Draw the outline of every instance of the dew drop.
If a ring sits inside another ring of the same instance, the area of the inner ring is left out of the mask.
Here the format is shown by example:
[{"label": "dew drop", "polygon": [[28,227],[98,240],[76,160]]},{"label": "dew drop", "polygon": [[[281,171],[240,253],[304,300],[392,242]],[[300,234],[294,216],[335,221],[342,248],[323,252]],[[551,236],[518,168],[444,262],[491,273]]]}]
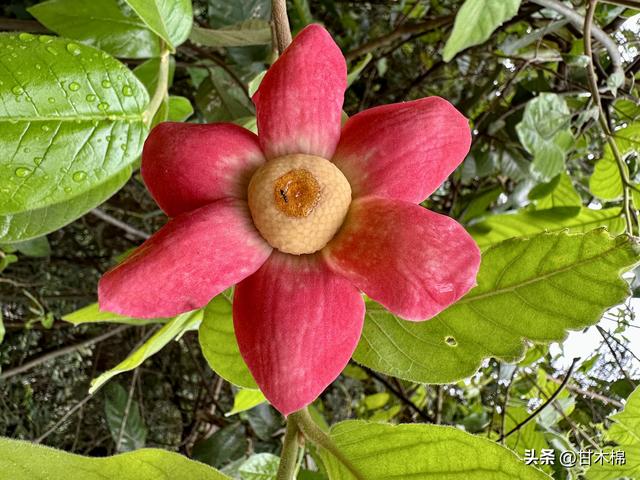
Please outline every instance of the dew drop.
[{"label": "dew drop", "polygon": [[126,144],[122,144],[120,147],[123,152],[126,152],[128,148]]},{"label": "dew drop", "polygon": [[55,98],[51,97],[49,97],[48,100],[48,102],[52,104],[55,103]]},{"label": "dew drop", "polygon": [[34,157],[33,161],[36,166],[42,165],[41,164],[43,160],[43,157]]},{"label": "dew drop", "polygon": [[72,188],[70,187],[64,187],[64,192],[66,193],[70,193],[72,192]]},{"label": "dew drop", "polygon": [[86,96],[86,100],[89,102],[92,102],[96,100],[96,96],[93,94],[89,94]]},{"label": "dew drop", "polygon": [[81,52],[81,50],[78,44],[74,43],[68,43],[66,47],[67,51],[71,53],[72,55],[76,56],[80,54]]},{"label": "dew drop", "polygon": [[31,41],[35,38],[34,35],[31,34],[26,32],[23,32],[18,35],[19,40],[26,42],[30,42]]},{"label": "dew drop", "polygon": [[108,109],[109,108],[109,104],[106,102],[100,102],[98,105],[98,109],[104,111]]},{"label": "dew drop", "polygon": [[38,70],[41,70],[42,68],[43,67],[39,64],[35,64],[35,68]]},{"label": "dew drop", "polygon": [[122,90],[123,95],[126,96],[131,96],[133,95],[133,91],[131,87],[129,85],[125,85]]},{"label": "dew drop", "polygon": [[59,55],[58,54],[58,52],[52,47],[50,46],[46,48],[46,51],[51,54],[55,56]]},{"label": "dew drop", "polygon": [[456,347],[458,344],[456,339],[452,336],[446,336],[445,339],[446,344],[451,347]]},{"label": "dew drop", "polygon": [[49,43],[52,41],[52,37],[44,35],[40,35],[38,38],[39,42],[45,44]]},{"label": "dew drop", "polygon": [[27,176],[31,173],[31,170],[29,168],[23,167],[18,167],[15,171],[15,175],[18,177],[23,178]]},{"label": "dew drop", "polygon": [[16,95],[20,95],[25,92],[24,91],[23,87],[17,85],[12,88],[12,92]]},{"label": "dew drop", "polygon": [[23,149],[24,153],[28,153],[30,152],[30,148],[28,147],[24,147]]},{"label": "dew drop", "polygon": [[103,80],[101,83],[102,87],[105,88],[110,88],[111,86],[111,82],[108,80]]},{"label": "dew drop", "polygon": [[50,127],[47,125],[43,125],[42,124],[41,129],[43,132],[47,132],[50,131]]},{"label": "dew drop", "polygon": [[112,135],[108,135],[104,138],[109,142],[111,142],[112,138],[113,139]]},{"label": "dew drop", "polygon": [[75,171],[77,172],[73,173],[72,178],[75,182],[81,182],[86,179],[87,175],[87,173],[83,171]]},{"label": "dew drop", "polygon": [[69,90],[73,91],[77,91],[80,87],[80,85],[79,84],[75,82],[71,82],[69,85]]}]

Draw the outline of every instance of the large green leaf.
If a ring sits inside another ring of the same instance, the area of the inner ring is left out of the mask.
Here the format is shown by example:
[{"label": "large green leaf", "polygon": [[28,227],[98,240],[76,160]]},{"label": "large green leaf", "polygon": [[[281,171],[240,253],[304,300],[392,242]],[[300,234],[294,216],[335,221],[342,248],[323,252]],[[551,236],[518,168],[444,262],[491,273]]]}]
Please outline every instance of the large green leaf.
[{"label": "large green leaf", "polygon": [[54,32],[62,36],[74,39],[96,47],[114,56],[129,58],[145,58],[160,55],[160,43],[158,38],[128,6],[115,0],[49,0],[30,7],[28,10],[38,21]]},{"label": "large green leaf", "polygon": [[523,357],[525,350],[524,340],[543,343],[564,340],[568,330],[577,330],[596,323],[606,308],[619,304],[629,295],[629,286],[618,275],[637,263],[639,257],[636,242],[625,235],[613,239],[603,228],[584,234],[546,233],[527,239],[517,238],[505,241],[485,251],[477,280],[478,285],[459,301],[431,320],[417,323],[401,320],[373,302],[369,303],[362,337],[354,356],[356,361],[380,372],[417,382],[432,383],[449,383],[473,374],[485,358],[494,357],[514,362]]},{"label": "large green leaf", "polygon": [[565,157],[568,150],[573,145],[573,138],[570,127],[571,121],[571,113],[564,98],[554,93],[542,93],[527,103],[522,120],[516,127],[518,136],[525,149],[534,157],[533,166],[543,178],[551,179],[565,170]]},{"label": "large green leaf", "polygon": [[[395,425],[357,421],[346,421],[331,427],[331,436],[338,448],[352,463],[367,480],[384,480],[392,478],[419,480],[540,480],[551,478],[535,468],[527,465],[511,451],[487,439],[471,435],[456,428],[432,425],[408,424]],[[322,455],[330,480],[351,480],[355,478],[333,457],[324,451]]]},{"label": "large green leaf", "polygon": [[536,208],[539,210],[561,207],[580,207],[582,203],[581,197],[575,189],[571,178],[565,171],[555,177],[548,183],[539,184],[530,191],[529,195],[529,199],[536,201]]},{"label": "large green leaf", "polygon": [[459,52],[469,47],[483,43],[490,37],[494,30],[517,14],[521,0],[466,0],[459,10],[456,16],[452,33],[446,43],[443,52],[443,58],[447,63]]},{"label": "large green leaf", "polygon": [[248,20],[254,19],[269,20],[271,15],[271,0],[247,0],[239,1],[217,0],[208,0],[208,16],[211,27],[219,28],[242,22]]},{"label": "large green leaf", "polygon": [[125,0],[150,29],[154,32],[161,38],[173,49],[185,41],[188,37],[192,26],[193,16],[191,0]]},{"label": "large green leaf", "polygon": [[228,417],[253,408],[267,401],[261,391],[253,389],[245,389],[243,388],[236,392],[232,409],[224,415]]},{"label": "large green leaf", "polygon": [[23,441],[0,438],[0,470],[4,478],[15,480],[64,480],[68,479],[97,480],[111,479],[126,480],[150,480],[187,478],[191,480],[224,480],[230,478],[208,466],[175,453],[156,449],[144,449],[108,457],[86,457]]},{"label": "large green leaf", "polygon": [[93,48],[48,36],[37,37],[24,33],[17,36],[0,34],[0,52],[10,52],[0,56],[0,122],[3,134],[0,138],[0,151],[4,152],[0,160],[0,216],[15,215],[44,208],[71,200],[83,203],[82,195],[104,197],[103,185],[110,184],[116,176],[120,184],[122,175],[139,155],[147,129],[144,123],[144,110],[148,102],[148,96],[143,86],[126,67],[105,53]]},{"label": "large green leaf", "polygon": [[[614,200],[620,198],[623,193],[622,183],[618,167],[610,146],[606,144],[602,158],[595,164],[594,171],[590,179],[589,186],[592,193],[598,197],[605,200]],[[614,138],[621,155],[624,156],[631,152],[640,150],[640,122],[635,122],[628,126],[614,132]]]},{"label": "large green leaf", "polygon": [[264,20],[247,20],[238,24],[219,29],[210,29],[194,26],[190,35],[190,40],[196,43],[211,47],[236,47],[269,44],[271,41],[271,28],[269,23]]},{"label": "large green leaf", "polygon": [[239,467],[238,472],[242,480],[276,480],[280,461],[280,458],[270,453],[259,453],[251,456]]},{"label": "large green leaf", "polygon": [[[17,242],[37,237],[51,232],[65,225],[78,218],[96,206],[104,202],[123,186],[130,177],[132,169],[128,166],[117,174],[87,191],[80,194],[72,196],[66,200],[44,207],[6,215],[0,215],[0,242]],[[3,140],[0,136],[0,145]]]},{"label": "large green leaf", "polygon": [[139,366],[147,359],[159,351],[171,341],[199,323],[203,315],[201,310],[197,310],[179,315],[167,323],[150,338],[144,344],[116,366],[92,380],[89,392],[93,393],[113,377],[121,373],[135,369]]},{"label": "large green leaf", "polygon": [[522,236],[529,236],[544,232],[555,232],[565,230],[575,233],[583,233],[599,227],[606,227],[613,234],[618,234],[624,232],[624,221],[618,208],[595,210],[584,207],[577,210],[573,207],[557,207],[552,209],[538,210],[523,209],[519,211],[494,215],[488,217],[483,221],[468,227],[468,231],[482,249],[510,238]]},{"label": "large green leaf", "polygon": [[232,301],[230,292],[225,292],[212,300],[204,310],[203,318],[199,331],[199,340],[204,357],[215,372],[228,381],[238,386],[253,389],[258,388],[240,353],[234,331],[232,315]]},{"label": "large green leaf", "polygon": [[[614,422],[607,434],[608,439],[616,443],[619,447],[606,449],[607,461],[602,464],[597,464],[588,470],[587,475],[588,480],[615,480],[623,477],[634,479],[640,478],[640,388],[637,389],[630,395],[623,411],[611,417]],[[625,464],[619,464],[610,460],[610,455],[617,450],[625,452]]]}]

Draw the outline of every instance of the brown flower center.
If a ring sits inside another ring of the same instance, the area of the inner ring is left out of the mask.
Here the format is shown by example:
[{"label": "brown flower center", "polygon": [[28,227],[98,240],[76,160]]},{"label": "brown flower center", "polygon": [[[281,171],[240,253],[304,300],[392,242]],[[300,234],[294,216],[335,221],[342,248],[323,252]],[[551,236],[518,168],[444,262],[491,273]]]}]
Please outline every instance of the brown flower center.
[{"label": "brown flower center", "polygon": [[274,184],[274,196],[276,205],[280,211],[291,217],[306,217],[311,213],[318,203],[320,199],[320,186],[311,173],[303,169],[292,170],[278,178]]}]

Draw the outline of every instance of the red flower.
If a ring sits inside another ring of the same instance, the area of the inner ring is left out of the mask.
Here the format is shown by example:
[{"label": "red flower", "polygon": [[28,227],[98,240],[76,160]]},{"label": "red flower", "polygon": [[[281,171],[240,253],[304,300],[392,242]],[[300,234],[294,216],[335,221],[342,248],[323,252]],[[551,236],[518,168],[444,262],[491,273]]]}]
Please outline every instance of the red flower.
[{"label": "red flower", "polygon": [[431,194],[463,160],[471,144],[468,122],[448,101],[435,97],[373,108],[352,116],[341,129],[341,111],[346,83],[346,61],[328,33],[316,24],[305,28],[269,70],[253,98],[256,107],[259,137],[234,124],[208,124],[162,123],[152,131],[144,146],[141,173],[156,202],[172,219],[124,262],[104,275],[99,284],[100,307],[106,310],[136,317],[166,317],[202,307],[223,290],[236,283],[233,311],[235,330],[242,355],[266,398],[285,415],[308,405],[338,376],[352,355],[361,334],[365,310],[361,290],[399,316],[411,320],[429,319],[460,298],[474,285],[480,257],[476,244],[455,220],[419,207],[418,203]]}]

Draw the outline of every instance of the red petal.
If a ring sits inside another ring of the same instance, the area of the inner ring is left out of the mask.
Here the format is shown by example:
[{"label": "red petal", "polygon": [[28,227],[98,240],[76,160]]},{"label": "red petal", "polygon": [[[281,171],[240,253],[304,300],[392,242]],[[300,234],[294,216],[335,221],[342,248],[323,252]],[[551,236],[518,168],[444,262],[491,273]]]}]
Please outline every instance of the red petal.
[{"label": "red petal", "polygon": [[152,130],[145,143],[142,158],[141,173],[148,188],[159,206],[171,217],[200,207],[219,199],[231,197],[245,199],[247,194],[247,186],[252,174],[264,161],[257,137],[252,132],[233,124],[198,124],[165,122],[158,125]]},{"label": "red petal", "polygon": [[302,153],[320,156],[329,159],[333,154],[340,137],[341,119],[341,112],[346,86],[346,63],[339,48],[325,29],[318,25],[310,25],[301,31],[279,59],[270,67],[253,99],[256,106],[258,131],[261,145],[268,159],[290,154]]},{"label": "red petal", "polygon": [[212,298],[225,289],[255,272],[269,256],[272,249],[261,237],[253,225],[245,202],[233,199],[224,199],[172,219],[122,263],[105,274],[99,282],[98,291],[100,308],[107,311],[142,318],[169,317],[204,306]]},{"label": "red petal", "polygon": [[408,202],[371,197],[354,200],[342,229],[324,250],[330,268],[349,279],[369,296],[403,318],[411,320],[424,320],[432,317],[462,297],[474,285],[480,262],[480,253],[476,244],[462,226],[452,219]]},{"label": "red petal", "polygon": [[271,257],[257,272],[240,283],[235,289],[233,309],[235,330],[241,353],[260,388],[272,405],[285,415],[300,409],[313,402],[340,373],[348,362],[359,340],[364,320],[364,303],[359,291],[345,279],[332,273],[319,256],[293,256],[274,251]]},{"label": "red petal", "polygon": [[464,159],[470,147],[471,137],[467,119],[445,100],[438,97],[431,97],[409,102],[386,105],[366,110],[355,115],[346,122],[333,161],[343,172],[351,184],[354,197],[370,195],[393,198],[419,203],[429,196],[455,169]]}]

